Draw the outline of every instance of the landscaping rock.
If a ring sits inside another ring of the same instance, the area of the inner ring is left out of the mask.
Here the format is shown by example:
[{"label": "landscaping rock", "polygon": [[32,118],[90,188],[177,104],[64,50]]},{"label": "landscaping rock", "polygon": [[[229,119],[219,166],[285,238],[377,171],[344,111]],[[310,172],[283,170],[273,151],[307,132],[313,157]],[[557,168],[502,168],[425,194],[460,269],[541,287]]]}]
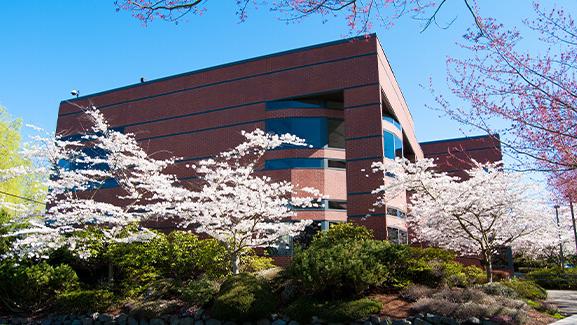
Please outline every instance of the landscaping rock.
[{"label": "landscaping rock", "polygon": [[178,316],[174,315],[173,315],[169,317],[169,324],[172,325],[179,325],[181,324],[181,320]]},{"label": "landscaping rock", "polygon": [[194,325],[204,325],[204,321],[202,320],[196,320],[194,323]]},{"label": "landscaping rock", "polygon": [[212,319],[212,318],[205,321],[205,325],[221,325],[221,321],[220,320]]},{"label": "landscaping rock", "polygon": [[289,321],[288,325],[300,325],[297,321],[293,320]]},{"label": "landscaping rock", "polygon": [[[41,325],[52,325],[52,321],[49,317],[48,319],[45,319],[41,321]],[[4,324],[4,320],[0,320],[0,323]],[[5,322],[8,323],[8,321]]]},{"label": "landscaping rock", "polygon": [[271,325],[271,324],[270,320],[266,319],[261,319],[257,321],[256,325]]},{"label": "landscaping rock", "polygon": [[194,315],[195,320],[199,320],[202,319],[202,315],[203,316],[205,311],[203,311],[205,310],[201,308],[197,310]]},{"label": "landscaping rock", "polygon": [[392,320],[390,318],[386,317],[386,318],[381,319],[380,325],[392,325]]},{"label": "landscaping rock", "polygon": [[[93,321],[92,317],[84,317],[82,320],[82,325],[93,325]],[[127,324],[130,325],[137,325],[135,324]]]},{"label": "landscaping rock", "polygon": [[165,324],[164,320],[163,320],[159,318],[154,318],[150,320],[149,324],[152,325],[165,325]]},{"label": "landscaping rock", "polygon": [[371,315],[369,318],[370,323],[373,325],[380,325],[381,321],[380,317],[377,315]]},{"label": "landscaping rock", "polygon": [[107,314],[99,314],[97,318],[97,320],[104,323],[111,322],[113,321],[113,317],[111,315]]},{"label": "landscaping rock", "polygon": [[415,325],[431,325],[431,323],[421,318],[416,318],[414,319],[412,324]]},{"label": "landscaping rock", "polygon": [[143,318],[144,319],[140,319],[139,321],[139,325],[149,325],[149,324],[148,320]]},{"label": "landscaping rock", "polygon": [[412,325],[410,321],[408,320],[393,320],[392,325]]},{"label": "landscaping rock", "polygon": [[276,319],[278,320],[273,321],[271,325],[287,325],[287,322],[285,320],[281,319]]},{"label": "landscaping rock", "polygon": [[481,324],[481,320],[475,317],[472,317],[468,319],[462,324],[473,325]]},{"label": "landscaping rock", "polygon": [[81,321],[79,319],[75,319],[71,321],[71,325],[82,325]]},{"label": "landscaping rock", "polygon": [[194,325],[195,321],[193,317],[186,317],[180,320],[180,325]]},{"label": "landscaping rock", "polygon": [[122,314],[117,315],[114,320],[115,320],[115,323],[119,325],[127,325],[128,315],[122,313]]}]

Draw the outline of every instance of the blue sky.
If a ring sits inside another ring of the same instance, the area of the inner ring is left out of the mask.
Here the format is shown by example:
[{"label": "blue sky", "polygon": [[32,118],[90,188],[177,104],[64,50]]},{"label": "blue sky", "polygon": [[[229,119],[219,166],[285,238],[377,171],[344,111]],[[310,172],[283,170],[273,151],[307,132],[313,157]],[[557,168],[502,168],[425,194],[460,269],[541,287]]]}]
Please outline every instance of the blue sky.
[{"label": "blue sky", "polygon": [[[335,17],[324,24],[319,16],[295,24],[286,24],[276,15],[263,8],[250,10],[247,22],[239,23],[233,1],[209,1],[204,16],[190,16],[179,24],[156,21],[145,27],[126,12],[116,13],[112,0],[57,1],[31,0],[25,8],[15,0],[5,3],[0,14],[0,105],[6,107],[12,115],[49,130],[54,129],[59,102],[70,97],[70,90],[79,89],[82,95],[136,83],[141,76],[149,80],[197,69],[347,37],[349,32],[344,20]],[[414,117],[418,140],[423,141],[462,136],[461,126],[424,107],[434,102],[428,90],[419,87],[431,78],[439,91],[446,92],[445,75],[445,59],[447,55],[460,55],[459,48],[455,45],[472,21],[460,0],[449,1],[440,15],[441,20],[457,19],[447,30],[432,26],[426,32],[420,33],[422,24],[408,17],[402,19],[391,29],[374,26]],[[529,0],[482,0],[482,14],[496,16],[506,24],[519,25],[523,17],[532,13]],[[570,11],[577,12],[577,1],[561,0],[557,2]],[[478,134],[474,131],[467,134]]]}]

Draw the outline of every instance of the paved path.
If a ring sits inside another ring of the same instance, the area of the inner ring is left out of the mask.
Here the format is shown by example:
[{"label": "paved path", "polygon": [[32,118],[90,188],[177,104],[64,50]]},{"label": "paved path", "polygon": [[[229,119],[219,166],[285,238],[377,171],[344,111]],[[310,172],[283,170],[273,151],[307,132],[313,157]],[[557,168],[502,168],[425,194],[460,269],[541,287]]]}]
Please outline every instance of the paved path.
[{"label": "paved path", "polygon": [[577,291],[561,290],[547,290],[548,297],[546,301],[558,307],[561,314],[566,315],[577,315]]}]

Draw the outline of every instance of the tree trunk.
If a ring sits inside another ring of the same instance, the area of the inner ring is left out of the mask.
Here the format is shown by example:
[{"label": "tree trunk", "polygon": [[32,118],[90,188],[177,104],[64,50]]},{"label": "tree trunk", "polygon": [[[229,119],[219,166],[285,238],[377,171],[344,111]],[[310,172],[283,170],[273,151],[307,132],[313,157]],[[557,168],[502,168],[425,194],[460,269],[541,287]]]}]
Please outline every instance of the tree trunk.
[{"label": "tree trunk", "polygon": [[111,287],[113,286],[114,278],[114,270],[112,261],[109,261],[108,264],[108,283]]},{"label": "tree trunk", "polygon": [[231,259],[232,273],[235,274],[239,274],[240,272],[240,258],[239,253],[234,253],[231,255]]},{"label": "tree trunk", "polygon": [[491,257],[486,257],[485,260],[485,268],[487,276],[489,283],[492,283],[493,281],[493,272]]}]

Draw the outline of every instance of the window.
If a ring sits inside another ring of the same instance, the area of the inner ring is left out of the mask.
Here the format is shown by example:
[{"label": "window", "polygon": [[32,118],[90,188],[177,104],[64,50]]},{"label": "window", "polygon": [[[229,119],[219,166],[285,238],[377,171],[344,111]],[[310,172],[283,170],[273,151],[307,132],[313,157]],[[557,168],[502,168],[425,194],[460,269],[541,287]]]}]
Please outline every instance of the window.
[{"label": "window", "polygon": [[346,161],[344,160],[338,160],[328,159],[327,162],[327,167],[329,168],[346,169]]},{"label": "window", "polygon": [[383,133],[384,153],[384,157],[391,159],[395,159],[395,157],[403,157],[403,144],[401,139],[395,135],[385,130]]},{"label": "window", "polygon": [[285,159],[273,159],[265,161],[265,169],[272,170],[282,169],[303,168],[324,168],[324,160],[321,158],[289,158]]},{"label": "window", "polygon": [[[328,147],[341,148],[345,148],[344,131],[344,121],[337,119],[329,119],[321,117],[308,117],[306,118],[286,118],[270,119],[266,121],[266,126],[267,132],[282,134],[288,133],[293,134],[305,140],[307,144],[315,148],[323,148]],[[282,145],[281,149],[293,148],[298,147],[291,145]]]},{"label": "window", "polygon": [[328,209],[335,210],[347,210],[347,203],[348,202],[344,201],[328,200],[327,205],[328,205]]},{"label": "window", "polygon": [[343,200],[331,200],[323,199],[321,202],[318,207],[307,207],[303,208],[299,207],[292,207],[293,210],[337,210],[346,211],[347,209],[347,202]]},{"label": "window", "polygon": [[387,207],[387,215],[394,216],[400,218],[406,218],[406,213],[397,208],[391,207]]},{"label": "window", "polygon": [[344,120],[332,119],[328,119],[328,147],[333,148],[340,148],[345,149]]},{"label": "window", "polygon": [[408,243],[408,239],[407,232],[396,228],[388,227],[387,228],[387,239],[391,242],[397,244],[406,244]]}]

